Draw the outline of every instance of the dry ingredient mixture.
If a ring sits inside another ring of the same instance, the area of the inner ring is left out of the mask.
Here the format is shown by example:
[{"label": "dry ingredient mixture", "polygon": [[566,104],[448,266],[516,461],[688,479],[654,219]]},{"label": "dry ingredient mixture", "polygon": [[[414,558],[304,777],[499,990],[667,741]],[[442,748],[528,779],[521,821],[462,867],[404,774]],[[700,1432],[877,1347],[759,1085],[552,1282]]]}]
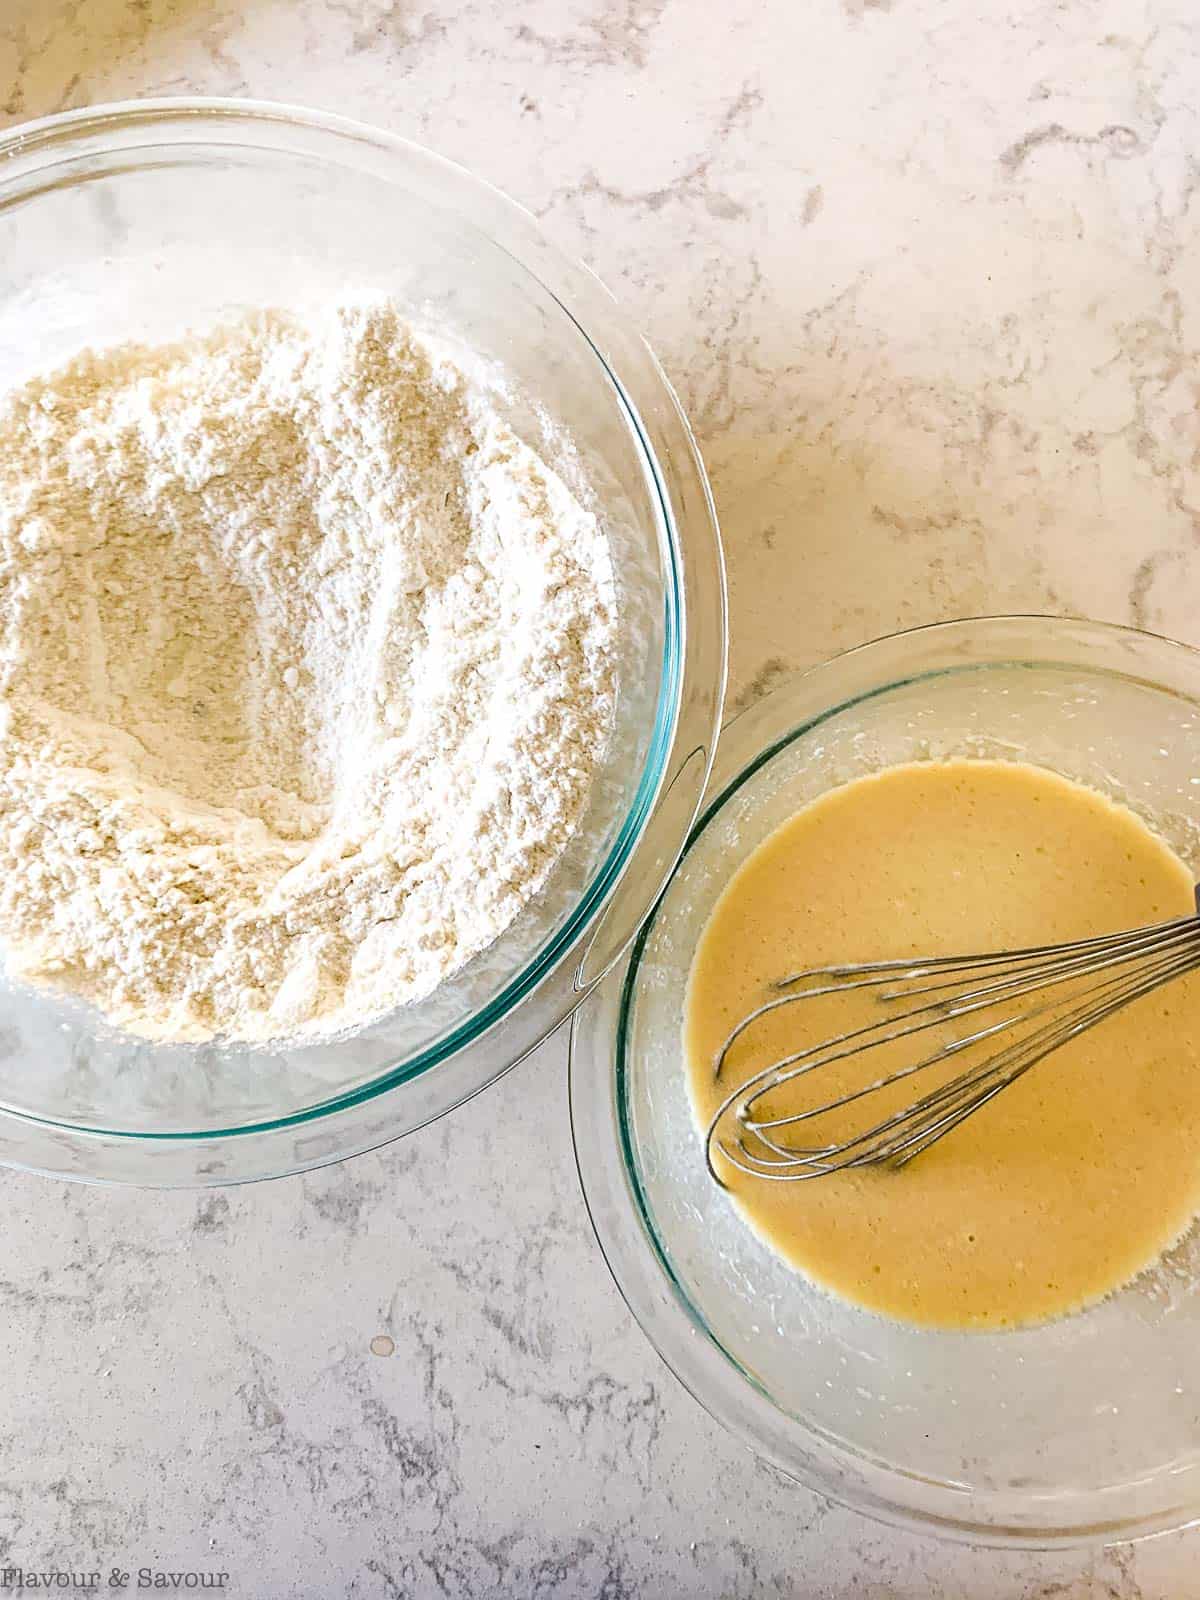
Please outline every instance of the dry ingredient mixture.
[{"label": "dry ingredient mixture", "polygon": [[385,302],[347,305],[308,322],[277,311],[251,314],[181,343],[90,351],[0,400],[0,938],[9,975],[86,998],[116,1023],[151,1037],[259,1039],[341,1029],[423,996],[497,937],[540,887],[578,822],[611,724],[614,694],[614,587],[606,538],[557,475],[503,423],[480,384]]}]

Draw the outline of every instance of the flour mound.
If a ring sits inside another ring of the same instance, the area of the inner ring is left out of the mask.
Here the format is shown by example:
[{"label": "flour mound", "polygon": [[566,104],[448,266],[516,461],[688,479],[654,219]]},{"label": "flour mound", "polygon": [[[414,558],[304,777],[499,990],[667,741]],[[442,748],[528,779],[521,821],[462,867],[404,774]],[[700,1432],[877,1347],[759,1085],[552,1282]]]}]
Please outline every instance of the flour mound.
[{"label": "flour mound", "polygon": [[256,313],[175,345],[91,351],[0,400],[0,940],[10,976],[83,996],[113,1021],[147,1037],[263,1039],[343,1030],[424,995],[496,938],[540,887],[578,823],[611,725],[614,694],[614,589],[607,540],[560,480],[501,420],[478,385],[385,302],[341,307],[310,323],[276,312]]}]

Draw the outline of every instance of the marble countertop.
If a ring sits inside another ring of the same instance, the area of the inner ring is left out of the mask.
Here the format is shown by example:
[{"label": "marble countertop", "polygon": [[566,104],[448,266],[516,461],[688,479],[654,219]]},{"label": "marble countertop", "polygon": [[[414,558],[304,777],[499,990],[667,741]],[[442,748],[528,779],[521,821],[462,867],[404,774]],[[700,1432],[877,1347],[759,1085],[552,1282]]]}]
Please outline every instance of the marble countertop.
[{"label": "marble countertop", "polygon": [[[1200,372],[1200,18],[1194,0],[721,0],[51,0],[0,0],[0,125],[93,101],[190,91],[287,99],[358,115],[435,147],[509,190],[599,271],[645,329],[679,388],[709,462],[729,549],[733,705],[747,704],[789,668],[898,626],[1002,608],[1078,612],[1146,625],[1200,643],[1200,495],[1196,419]],[[415,1137],[339,1168],[248,1190],[151,1196],[0,1175],[0,1566],[228,1571],[226,1593],[262,1600],[291,1596],[747,1597],[1181,1597],[1200,1593],[1200,1533],[1104,1552],[1033,1555],[955,1548],[886,1530],[790,1485],[725,1437],[658,1362],[612,1287],[580,1204],[566,1114],[564,1041],[553,1041],[482,1099]]]}]

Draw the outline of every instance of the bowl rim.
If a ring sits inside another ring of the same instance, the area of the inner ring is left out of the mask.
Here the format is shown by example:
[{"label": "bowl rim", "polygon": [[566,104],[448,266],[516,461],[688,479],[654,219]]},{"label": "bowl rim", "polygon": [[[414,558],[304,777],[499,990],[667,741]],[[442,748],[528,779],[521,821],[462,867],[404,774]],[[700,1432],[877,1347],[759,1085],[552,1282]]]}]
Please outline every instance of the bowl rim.
[{"label": "bowl rim", "polygon": [[[1096,1490],[1030,1493],[1023,1506],[1042,1513],[1040,1521],[980,1515],[991,1497],[1000,1511],[1001,1496],[894,1467],[865,1455],[781,1409],[760,1384],[716,1338],[677,1274],[644,1202],[622,1086],[625,1073],[625,1031],[640,961],[669,888],[668,883],[604,990],[615,1002],[604,1022],[591,1027],[591,1062],[585,1040],[599,997],[575,1012],[570,1029],[569,1101],[577,1174],[596,1240],[618,1290],[645,1336],[681,1384],[717,1422],[792,1481],[886,1524],[959,1542],[1000,1548],[1053,1549],[1140,1540],[1200,1523],[1200,1458],[1172,1476],[1179,1492],[1165,1505],[1129,1514],[1103,1503],[1167,1476],[1164,1470]],[[1081,629],[1108,640],[1164,646],[1189,662],[1200,684],[1200,649],[1146,629],[1062,614],[1006,613],[935,622],[878,636],[797,672],[725,723],[710,786],[675,870],[726,802],[778,751],[863,699],[958,669],[949,667],[890,677],[862,693],[824,696],[818,712],[795,721],[788,733],[762,741],[753,736],[774,710],[865,656],[934,634],[949,638],[983,628],[1011,630],[1046,627],[1048,646],[1056,634]],[[740,723],[753,741],[728,772],[722,770],[731,731]],[[1062,1516],[1071,1497],[1091,1500],[1094,1516]],[[1043,656],[1009,658],[1023,665],[1062,665],[1049,647]],[[886,1491],[898,1482],[910,1487],[908,1500]]]},{"label": "bowl rim", "polygon": [[[666,850],[659,839],[657,869],[645,872],[634,914],[623,908],[624,937],[612,938],[602,966],[558,984],[553,1015],[508,1058],[491,1061],[484,1076],[412,1123],[306,1164],[315,1166],[385,1141],[447,1111],[493,1081],[564,1021],[619,957],[674,865],[700,801],[713,759],[723,700],[727,653],[727,603],[723,557],[711,492],[695,440],[674,391],[656,359],[595,274],[554,245],[531,212],[486,180],[411,140],[334,113],[268,100],[182,95],[103,103],[20,123],[0,136],[0,208],[37,197],[29,182],[81,156],[216,143],[243,150],[286,151],[288,135],[317,140],[328,162],[410,180],[505,252],[550,296],[597,360],[597,382],[605,385],[639,456],[658,520],[663,577],[663,661],[654,719],[637,788],[609,846],[562,922],[486,1004],[421,1050],[361,1083],[277,1117],[259,1117],[238,1126],[152,1130],[103,1127],[53,1119],[0,1101],[0,1162],[65,1175],[68,1163],[13,1160],[2,1131],[16,1122],[85,1148],[90,1141],[128,1141],[147,1148],[255,1139],[334,1120],[423,1077],[482,1042],[580,954],[580,969],[621,892],[625,896],[664,793],[680,779],[680,760],[695,797]],[[636,367],[623,373],[601,346],[616,340]],[[692,619],[701,591],[708,611]],[[239,1181],[241,1172],[198,1182]],[[611,318],[603,338],[595,322]],[[695,682],[701,662],[709,682]],[[685,769],[698,748],[703,760]],[[681,484],[689,503],[680,509]]]}]

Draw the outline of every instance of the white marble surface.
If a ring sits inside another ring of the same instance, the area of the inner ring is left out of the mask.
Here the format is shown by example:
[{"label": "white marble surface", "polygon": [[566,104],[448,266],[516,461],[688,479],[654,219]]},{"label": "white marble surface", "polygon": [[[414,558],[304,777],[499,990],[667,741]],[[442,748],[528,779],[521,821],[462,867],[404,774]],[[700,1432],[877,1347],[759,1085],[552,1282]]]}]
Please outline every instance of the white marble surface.
[{"label": "white marble surface", "polygon": [[[680,388],[711,464],[729,546],[735,705],[762,691],[787,667],[895,626],[990,609],[1052,609],[1136,621],[1199,641],[1197,394],[1200,383],[1200,21],[1190,0],[512,0],[0,0],[0,124],[91,101],[185,90],[285,98],[356,114],[436,146],[514,193],[603,275],[646,329]],[[560,1040],[476,1104],[391,1150],[303,1179],[204,1197],[82,1190],[7,1174],[0,1182],[0,1564],[226,1569],[235,1596],[872,1597],[1188,1597],[1200,1593],[1200,1533],[1094,1554],[1008,1555],[952,1548],[887,1531],[786,1484],[723,1436],[658,1363],[623,1308],[588,1232],[572,1166]]]}]

